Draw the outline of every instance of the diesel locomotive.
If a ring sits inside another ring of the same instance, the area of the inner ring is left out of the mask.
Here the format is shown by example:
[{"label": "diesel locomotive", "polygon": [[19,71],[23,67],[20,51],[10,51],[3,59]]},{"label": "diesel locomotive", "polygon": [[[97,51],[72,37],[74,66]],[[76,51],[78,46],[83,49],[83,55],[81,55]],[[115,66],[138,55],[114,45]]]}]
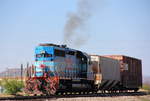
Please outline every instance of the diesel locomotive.
[{"label": "diesel locomotive", "polygon": [[[138,62],[138,68],[142,69],[141,68],[141,60],[137,59],[136,63],[132,64],[128,65],[128,64],[113,58],[112,57],[95,55],[90,55],[84,52],[77,50],[69,48],[65,45],[45,44],[41,44],[35,48],[35,61],[34,65],[30,68],[30,73],[28,68],[27,71],[28,76],[26,82],[25,88],[25,92],[29,94],[42,94],[53,95],[60,92],[95,92],[95,93],[99,91],[116,91],[129,90],[133,90],[137,91],[142,85],[142,77],[141,70],[135,69],[139,71],[133,71],[136,72],[133,79],[134,82],[127,82],[132,84],[132,86],[128,86],[131,84],[126,85],[124,84],[123,73],[124,71],[126,72],[128,68],[132,68],[132,65],[135,67]],[[136,75],[140,75],[138,76],[136,78]],[[123,71],[122,68],[124,69]]]}]

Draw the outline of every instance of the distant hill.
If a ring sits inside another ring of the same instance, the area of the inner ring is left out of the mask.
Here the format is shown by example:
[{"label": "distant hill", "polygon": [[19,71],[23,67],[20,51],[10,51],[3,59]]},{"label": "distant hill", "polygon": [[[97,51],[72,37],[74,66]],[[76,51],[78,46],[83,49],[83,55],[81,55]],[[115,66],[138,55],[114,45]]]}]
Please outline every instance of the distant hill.
[{"label": "distant hill", "polygon": [[150,84],[150,76],[144,76],[143,79],[143,83],[146,84]]},{"label": "distant hill", "polygon": [[[19,68],[9,68],[11,69],[7,69],[4,71],[0,72],[0,78],[9,77],[21,77],[21,69]],[[24,70],[22,71],[23,75],[25,75],[25,71]]]}]

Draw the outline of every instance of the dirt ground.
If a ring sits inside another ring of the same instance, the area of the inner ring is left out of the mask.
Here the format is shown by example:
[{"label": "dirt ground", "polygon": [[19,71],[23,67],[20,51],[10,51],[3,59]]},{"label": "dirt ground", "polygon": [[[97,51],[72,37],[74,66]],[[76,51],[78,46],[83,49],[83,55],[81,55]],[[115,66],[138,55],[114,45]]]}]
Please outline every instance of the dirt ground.
[{"label": "dirt ground", "polygon": [[150,101],[150,95],[146,95],[142,96],[123,96],[109,97],[84,97],[70,98],[65,98],[53,99],[50,101],[54,100],[59,101]]}]

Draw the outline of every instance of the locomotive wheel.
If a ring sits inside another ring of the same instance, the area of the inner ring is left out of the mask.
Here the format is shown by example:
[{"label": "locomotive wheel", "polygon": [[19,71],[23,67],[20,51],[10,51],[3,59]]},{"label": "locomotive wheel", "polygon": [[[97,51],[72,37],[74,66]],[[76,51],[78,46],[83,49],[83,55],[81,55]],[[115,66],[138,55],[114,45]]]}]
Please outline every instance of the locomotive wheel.
[{"label": "locomotive wheel", "polygon": [[51,87],[48,85],[47,84],[46,89],[47,93],[46,91],[47,95],[54,95],[56,92],[56,88],[55,87]]}]

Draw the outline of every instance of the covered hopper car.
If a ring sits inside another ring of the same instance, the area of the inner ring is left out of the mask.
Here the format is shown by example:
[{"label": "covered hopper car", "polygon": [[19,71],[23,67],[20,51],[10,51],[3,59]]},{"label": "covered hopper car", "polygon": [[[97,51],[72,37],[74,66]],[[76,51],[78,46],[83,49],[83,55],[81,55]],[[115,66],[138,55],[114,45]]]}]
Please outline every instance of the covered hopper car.
[{"label": "covered hopper car", "polygon": [[[95,92],[102,91],[110,91],[131,90],[138,90],[138,88],[142,85],[142,81],[135,77],[142,77],[141,73],[141,66],[140,62],[139,64],[134,64],[135,68],[137,67],[135,65],[139,65],[138,66],[140,69],[137,74],[134,74],[134,77],[130,77],[137,80],[135,81],[137,82],[130,83],[132,82],[123,81],[125,80],[122,72],[121,71],[122,66],[120,62],[120,60],[115,59],[105,56],[94,55],[90,55],[84,52],[66,47],[65,45],[45,44],[41,44],[35,48],[35,63],[33,67],[26,73],[29,75],[26,81],[25,90],[26,93],[31,94],[43,94],[52,95],[61,92],[92,92],[97,93]],[[125,63],[132,67],[132,65],[128,64],[128,62]]]},{"label": "covered hopper car", "polygon": [[92,65],[91,66],[93,71],[95,75],[95,80],[94,78],[95,84],[99,85],[98,86],[98,89],[101,90],[117,90],[116,86],[117,87],[119,87],[120,81],[120,69],[119,71],[120,67],[119,62],[120,61],[109,58],[104,57],[96,55],[91,55],[91,61]]}]

